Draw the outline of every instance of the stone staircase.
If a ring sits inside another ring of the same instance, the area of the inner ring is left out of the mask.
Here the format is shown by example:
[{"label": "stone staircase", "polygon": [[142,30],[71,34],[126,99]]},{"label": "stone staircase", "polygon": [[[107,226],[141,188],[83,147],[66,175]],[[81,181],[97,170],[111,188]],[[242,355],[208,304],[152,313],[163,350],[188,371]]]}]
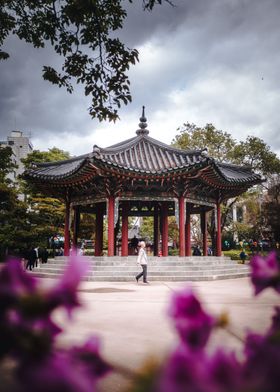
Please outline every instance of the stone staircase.
[{"label": "stone staircase", "polygon": [[[227,257],[204,256],[184,257],[154,257],[150,256],[148,267],[148,281],[202,281],[220,279],[228,279],[245,277],[249,276],[250,272],[248,265],[241,265]],[[135,256],[130,256],[122,258],[118,256],[110,257],[94,257],[82,256],[88,261],[90,266],[84,280],[89,281],[123,282],[128,281],[135,281],[135,276],[140,272],[141,267],[137,266]],[[61,256],[49,260],[47,264],[42,264],[33,270],[37,277],[56,278],[62,274],[67,262],[67,257]]]}]

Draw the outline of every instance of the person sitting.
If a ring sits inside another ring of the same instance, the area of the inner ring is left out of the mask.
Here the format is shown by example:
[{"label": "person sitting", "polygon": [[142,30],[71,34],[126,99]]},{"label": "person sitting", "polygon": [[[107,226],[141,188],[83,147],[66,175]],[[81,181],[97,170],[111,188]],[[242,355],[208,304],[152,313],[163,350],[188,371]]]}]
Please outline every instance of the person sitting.
[{"label": "person sitting", "polygon": [[134,253],[137,253],[138,251],[138,240],[136,236],[134,234],[134,236],[131,240],[131,246],[134,250]]},{"label": "person sitting", "polygon": [[193,256],[201,256],[201,251],[199,247],[200,246],[195,246],[193,252]]}]

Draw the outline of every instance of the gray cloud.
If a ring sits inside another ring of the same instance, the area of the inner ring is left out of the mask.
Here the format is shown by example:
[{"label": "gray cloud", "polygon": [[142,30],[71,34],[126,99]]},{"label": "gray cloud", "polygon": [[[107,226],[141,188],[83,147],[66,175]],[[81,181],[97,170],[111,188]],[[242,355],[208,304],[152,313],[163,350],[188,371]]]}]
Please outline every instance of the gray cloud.
[{"label": "gray cloud", "polygon": [[140,63],[130,70],[133,99],[132,104],[120,110],[122,121],[114,126],[91,120],[87,112],[89,102],[79,87],[73,96],[41,79],[41,69],[44,64],[60,64],[51,49],[36,50],[12,37],[6,44],[12,55],[10,60],[0,64],[0,124],[1,140],[14,127],[16,119],[17,127],[32,134],[35,146],[42,148],[52,147],[54,143],[76,154],[90,151],[92,145],[96,143],[105,146],[134,135],[142,104],[146,105],[151,135],[169,143],[176,133],[176,129],[185,122],[191,121],[201,125],[211,121],[218,128],[232,133],[237,140],[245,139],[250,133],[260,137],[276,152],[280,154],[279,117],[280,92],[278,87],[280,64],[278,45],[280,41],[279,17],[280,5],[279,0],[195,0],[176,0],[174,8],[166,4],[156,7],[153,12],[142,12],[141,1],[127,6],[128,16],[124,28],[119,35],[130,47],[137,47],[140,52]]}]

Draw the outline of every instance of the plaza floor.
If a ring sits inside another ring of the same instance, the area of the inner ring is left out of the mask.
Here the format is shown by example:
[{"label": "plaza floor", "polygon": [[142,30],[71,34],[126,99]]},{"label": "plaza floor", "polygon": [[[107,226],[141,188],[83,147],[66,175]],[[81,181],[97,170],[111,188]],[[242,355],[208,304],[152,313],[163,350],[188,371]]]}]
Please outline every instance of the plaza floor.
[{"label": "plaza floor", "polygon": [[[71,322],[67,318],[63,312],[56,313],[56,319],[65,329],[65,333],[60,338],[60,344],[64,345],[80,343],[93,334],[99,336],[102,342],[102,353],[109,362],[116,363],[131,370],[137,370],[148,357],[163,359],[170,349],[176,345],[178,339],[166,314],[171,293],[187,284],[192,286],[207,309],[214,314],[218,314],[223,311],[227,311],[230,321],[230,328],[242,337],[248,329],[260,332],[265,331],[270,322],[270,318],[274,306],[279,305],[279,297],[272,290],[268,290],[253,298],[253,289],[248,278],[237,279],[202,282],[183,283],[169,282],[154,282],[149,285],[130,283],[85,282],[80,285],[79,294],[84,307],[77,309]],[[241,355],[241,343],[234,337],[223,330],[218,330],[213,335],[209,343],[209,350],[219,345],[229,349],[234,349]],[[127,384],[127,380],[119,374],[113,374],[99,384],[99,390],[109,392],[120,392]],[[45,284],[52,284],[51,280],[45,280]]]}]

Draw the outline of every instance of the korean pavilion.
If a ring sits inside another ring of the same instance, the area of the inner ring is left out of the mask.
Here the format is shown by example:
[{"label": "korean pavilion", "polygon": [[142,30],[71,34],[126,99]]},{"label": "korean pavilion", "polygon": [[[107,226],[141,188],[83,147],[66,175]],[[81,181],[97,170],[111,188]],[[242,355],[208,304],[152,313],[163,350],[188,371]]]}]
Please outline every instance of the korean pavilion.
[{"label": "korean pavilion", "polygon": [[117,227],[121,227],[121,256],[128,256],[128,216],[154,216],[154,253],[157,254],[159,245],[159,226],[161,227],[162,249],[162,256],[168,256],[168,216],[176,215],[179,232],[179,256],[191,256],[191,214],[200,214],[203,243],[203,254],[207,256],[207,212],[215,210],[216,234],[216,256],[221,256],[221,203],[230,198],[240,195],[252,186],[261,182],[261,178],[248,167],[219,162],[207,155],[207,150],[182,150],[163,143],[150,137],[143,107],[143,111],[138,129],[135,136],[129,139],[105,148],[94,145],[90,153],[62,161],[46,163],[35,163],[25,174],[25,178],[46,194],[63,200],[65,204],[64,255],[68,255],[70,250],[70,219],[71,209],[74,213],[74,227],[71,240],[75,247],[79,231],[80,212],[88,212],[96,214],[95,235],[95,255],[100,256],[103,251],[103,223],[105,214],[108,220],[108,256],[115,256]]}]

